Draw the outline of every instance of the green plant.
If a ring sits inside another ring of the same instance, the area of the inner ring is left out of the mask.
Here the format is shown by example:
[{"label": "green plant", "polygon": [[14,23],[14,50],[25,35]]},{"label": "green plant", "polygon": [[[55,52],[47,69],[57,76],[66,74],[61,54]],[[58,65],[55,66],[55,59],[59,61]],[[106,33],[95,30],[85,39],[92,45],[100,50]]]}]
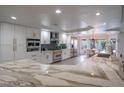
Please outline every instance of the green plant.
[{"label": "green plant", "polygon": [[106,45],[106,41],[105,40],[101,40],[101,43],[102,49],[105,49]]},{"label": "green plant", "polygon": [[60,44],[61,49],[66,49],[67,47],[67,45],[65,44]]}]

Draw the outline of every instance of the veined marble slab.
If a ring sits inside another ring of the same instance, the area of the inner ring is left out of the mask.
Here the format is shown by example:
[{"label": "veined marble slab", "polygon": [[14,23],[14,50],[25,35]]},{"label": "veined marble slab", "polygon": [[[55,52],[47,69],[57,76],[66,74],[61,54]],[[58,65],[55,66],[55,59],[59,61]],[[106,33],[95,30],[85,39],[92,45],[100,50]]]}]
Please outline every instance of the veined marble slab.
[{"label": "veined marble slab", "polygon": [[109,79],[110,81],[120,84],[118,85],[124,86],[124,83],[117,73],[110,67],[105,64],[99,64],[99,65],[103,70]]},{"label": "veined marble slab", "polygon": [[[119,76],[109,65],[105,64],[103,64],[107,62],[106,59],[98,58],[95,59],[95,57],[79,64],[77,65],[47,65],[41,64],[38,62],[33,61],[29,59],[22,60],[18,60],[15,62],[4,63],[0,64],[0,80],[5,81],[5,83],[9,84],[9,82],[13,81],[15,83],[20,83],[16,81],[20,80],[21,84],[22,84],[24,84],[24,82],[27,82],[24,86],[28,85],[28,83],[32,82],[32,86],[34,83],[34,86],[42,86],[43,83],[43,86],[78,86],[78,84],[82,86],[82,85],[101,86],[112,86],[110,87],[117,86],[124,86],[124,84],[120,77]],[[89,74],[93,74],[92,78],[91,76],[90,78]],[[102,78],[96,78],[96,76],[100,76]],[[103,78],[104,74],[109,78],[104,77]],[[50,72],[48,73],[46,74],[46,72]],[[45,76],[47,75],[51,75],[49,76]],[[101,79],[104,78],[106,79]],[[4,82],[0,82],[2,83]],[[15,84],[14,86],[16,86]]]},{"label": "veined marble slab", "polygon": [[15,71],[19,72],[32,73],[41,73],[43,72],[39,69],[40,70],[34,69],[27,69],[23,68],[25,69],[21,68],[23,69],[12,69]]},{"label": "veined marble slab", "polygon": [[[94,75],[98,76],[102,76],[101,75],[97,70],[97,67],[95,66],[89,66],[89,68],[87,63],[87,66],[83,65],[51,65],[49,68],[51,67],[62,71],[68,71],[80,73],[85,73],[89,74],[94,73]],[[90,65],[91,65],[91,64],[90,63]],[[87,71],[87,69],[88,69],[88,70]]]},{"label": "veined marble slab", "polygon": [[16,81],[18,80],[14,77],[7,75],[0,75],[0,80],[6,81],[10,82],[8,81]]},{"label": "veined marble slab", "polygon": [[99,86],[110,87],[115,86],[119,86],[121,85],[111,82],[111,81],[98,78],[89,77],[81,75],[79,75],[67,72],[60,72],[62,73],[50,74],[51,76],[60,78],[66,80],[80,83],[85,84],[94,85]]},{"label": "veined marble slab", "polygon": [[41,82],[44,86],[73,86],[67,82],[64,80],[63,80],[53,77],[40,75],[35,75],[34,78]]}]

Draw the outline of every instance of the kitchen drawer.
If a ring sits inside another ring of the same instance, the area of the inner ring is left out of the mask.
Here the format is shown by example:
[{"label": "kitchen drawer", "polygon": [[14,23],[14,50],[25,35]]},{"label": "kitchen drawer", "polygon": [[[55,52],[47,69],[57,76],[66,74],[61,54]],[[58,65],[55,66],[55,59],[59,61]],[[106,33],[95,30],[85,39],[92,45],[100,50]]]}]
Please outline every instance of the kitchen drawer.
[{"label": "kitchen drawer", "polygon": [[62,52],[62,58],[63,60],[69,58],[70,58],[70,50],[68,49],[63,49]]}]

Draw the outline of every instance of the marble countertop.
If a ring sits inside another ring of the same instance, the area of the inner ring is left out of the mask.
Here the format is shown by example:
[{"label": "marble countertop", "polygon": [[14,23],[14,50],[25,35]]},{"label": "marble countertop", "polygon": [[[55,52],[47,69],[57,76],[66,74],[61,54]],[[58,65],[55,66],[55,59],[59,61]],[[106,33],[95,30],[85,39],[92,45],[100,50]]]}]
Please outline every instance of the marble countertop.
[{"label": "marble countertop", "polygon": [[91,57],[93,58],[89,58],[86,62],[84,62],[80,65],[81,64],[75,65],[50,65],[42,64],[38,62],[28,59],[20,60],[14,61],[16,62],[11,62],[1,63],[0,66],[0,86],[7,87],[31,87],[48,86],[88,86],[92,87],[97,86],[103,86],[109,87],[120,86],[124,86],[124,83],[121,77],[117,74],[115,70],[119,70],[112,67],[104,62],[102,61],[108,61],[108,59],[106,60],[101,59],[103,58]]}]

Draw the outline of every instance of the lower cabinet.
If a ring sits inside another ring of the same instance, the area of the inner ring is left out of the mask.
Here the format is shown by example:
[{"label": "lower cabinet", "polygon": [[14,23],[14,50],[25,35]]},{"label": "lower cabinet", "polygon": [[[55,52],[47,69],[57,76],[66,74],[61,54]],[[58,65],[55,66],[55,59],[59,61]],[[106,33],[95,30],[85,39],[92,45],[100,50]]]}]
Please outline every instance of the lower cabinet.
[{"label": "lower cabinet", "polygon": [[43,63],[48,64],[53,62],[53,52],[51,51],[42,51],[41,54],[41,63]]},{"label": "lower cabinet", "polygon": [[12,45],[8,45],[4,44],[6,45],[0,45],[0,63],[3,62],[7,61],[11,61],[14,60],[14,56],[13,47]]},{"label": "lower cabinet", "polygon": [[[41,63],[42,64],[49,64],[54,62],[53,55],[53,51],[41,51],[43,52],[37,51],[39,52],[30,52],[26,54],[28,59],[32,59],[33,60]],[[62,60],[64,60],[70,58],[70,49],[63,49],[62,52]]]},{"label": "lower cabinet", "polygon": [[69,58],[70,58],[70,49],[62,49],[62,60]]},{"label": "lower cabinet", "polygon": [[38,61],[39,62],[41,57],[39,56],[41,56],[40,51],[35,51],[37,52],[27,52],[26,57],[27,59],[31,59],[35,61]]}]

